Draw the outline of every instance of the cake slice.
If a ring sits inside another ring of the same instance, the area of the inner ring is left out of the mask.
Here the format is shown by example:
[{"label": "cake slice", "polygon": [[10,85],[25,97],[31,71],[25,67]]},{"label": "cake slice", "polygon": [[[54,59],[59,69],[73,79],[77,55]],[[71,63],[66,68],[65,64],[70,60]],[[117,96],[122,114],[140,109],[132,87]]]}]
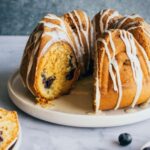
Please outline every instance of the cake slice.
[{"label": "cake slice", "polygon": [[16,112],[14,111],[8,111],[1,108],[0,109],[0,150],[11,150],[14,146],[17,141],[19,134],[19,125],[18,116]]},{"label": "cake slice", "polygon": [[133,108],[137,105],[147,102],[150,97],[150,74],[148,57],[145,50],[141,47],[132,34],[127,31],[123,30],[116,29],[114,30],[105,31],[102,36],[97,39],[95,51],[96,51],[95,58],[95,66],[94,75],[95,79],[94,88],[94,102],[96,111],[101,110],[109,110],[113,109],[116,110],[120,108],[131,107]]},{"label": "cake slice", "polygon": [[146,103],[150,97],[150,50],[150,45],[149,47],[150,39],[150,31],[149,33],[150,26],[143,18],[138,15],[133,15],[123,16],[115,11],[109,10],[103,10],[99,13],[95,15],[93,21],[95,49],[94,77],[95,81],[94,86],[94,105],[96,111],[101,110],[107,110],[123,108],[128,107],[134,107],[139,104]]},{"label": "cake slice", "polygon": [[85,12],[77,10],[73,10],[75,11],[65,14],[62,18],[55,15],[51,14],[46,15],[39,23],[33,32],[30,36],[25,49],[20,68],[20,72],[21,78],[24,84],[36,98],[39,103],[46,103],[64,94],[68,94],[75,82],[81,76],[88,74],[90,66],[91,56],[91,30],[90,32],[91,23],[88,17]]}]

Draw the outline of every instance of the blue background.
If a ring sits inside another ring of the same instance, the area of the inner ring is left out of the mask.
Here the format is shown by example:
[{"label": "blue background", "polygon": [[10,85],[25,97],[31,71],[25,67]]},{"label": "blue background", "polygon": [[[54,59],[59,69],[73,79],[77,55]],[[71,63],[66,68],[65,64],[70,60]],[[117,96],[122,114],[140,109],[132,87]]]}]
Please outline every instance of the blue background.
[{"label": "blue background", "polygon": [[150,0],[0,0],[0,35],[26,35],[30,34],[37,22],[39,21],[42,16],[48,13],[54,13],[57,15],[61,15],[66,12],[76,9],[82,9],[86,11],[91,18],[95,15],[94,14],[101,10],[101,9],[112,8],[116,9],[123,14],[128,14],[137,13],[144,17],[146,20],[150,22]]}]

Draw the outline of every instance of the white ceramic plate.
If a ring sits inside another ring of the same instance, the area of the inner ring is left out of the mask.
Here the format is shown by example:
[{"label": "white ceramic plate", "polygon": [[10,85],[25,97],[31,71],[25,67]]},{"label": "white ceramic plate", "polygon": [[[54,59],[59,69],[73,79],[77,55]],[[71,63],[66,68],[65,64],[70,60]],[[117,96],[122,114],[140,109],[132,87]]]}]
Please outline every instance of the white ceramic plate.
[{"label": "white ceramic plate", "polygon": [[75,87],[71,92],[69,95],[67,95],[63,96],[56,100],[52,101],[52,106],[48,108],[43,108],[40,106],[35,104],[35,99],[29,92],[26,88],[24,88],[19,75],[17,71],[10,79],[8,82],[8,91],[11,98],[14,104],[22,110],[32,116],[42,120],[58,124],[71,126],[82,127],[108,127],[125,125],[134,123],[145,120],[149,118],[150,118],[150,108],[149,104],[146,108],[137,107],[135,108],[131,111],[126,112],[123,110],[99,112],[100,113],[94,114],[92,111],[92,95],[91,97],[92,89],[92,82],[91,78],[84,79],[80,81],[78,81]]}]

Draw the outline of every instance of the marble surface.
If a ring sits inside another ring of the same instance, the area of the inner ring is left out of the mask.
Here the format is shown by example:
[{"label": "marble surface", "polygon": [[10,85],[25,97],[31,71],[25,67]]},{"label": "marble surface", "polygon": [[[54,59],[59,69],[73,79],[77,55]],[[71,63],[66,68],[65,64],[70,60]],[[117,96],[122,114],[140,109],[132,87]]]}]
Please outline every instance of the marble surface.
[{"label": "marble surface", "polygon": [[102,9],[111,8],[116,9],[120,12],[124,14],[128,14],[137,13],[144,17],[147,21],[150,21],[150,16],[149,18],[150,10],[149,8],[150,4],[150,0],[41,0],[0,0],[0,21],[1,19],[0,28],[0,35],[24,35],[29,34],[40,19],[44,15],[48,13],[54,13],[57,15],[61,15],[65,13],[66,12],[76,9],[82,9],[86,11],[88,15],[92,18],[94,15],[96,13]]},{"label": "marble surface", "polygon": [[[41,121],[37,119],[31,117],[18,109],[11,101],[8,95],[7,90],[7,81],[10,76],[19,66],[24,47],[26,42],[27,38],[26,36],[0,36],[0,52],[1,50],[0,57],[0,107],[12,110],[16,110],[19,114],[20,124],[21,122],[22,134],[23,138],[22,143],[20,150],[79,150],[139,150],[144,143],[150,141],[150,120],[135,124],[126,126],[109,128],[76,128],[63,126],[49,123]],[[122,147],[118,145],[117,141],[119,133],[127,132],[131,134],[133,138],[133,142],[128,147]]]}]

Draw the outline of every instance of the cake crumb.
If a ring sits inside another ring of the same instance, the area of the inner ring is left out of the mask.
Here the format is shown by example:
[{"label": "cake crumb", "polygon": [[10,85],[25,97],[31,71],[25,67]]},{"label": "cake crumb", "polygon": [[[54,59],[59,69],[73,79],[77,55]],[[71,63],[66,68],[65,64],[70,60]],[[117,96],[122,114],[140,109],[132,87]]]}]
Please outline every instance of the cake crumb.
[{"label": "cake crumb", "polygon": [[42,107],[43,108],[47,108],[45,109],[51,108],[55,106],[52,102],[47,100],[43,98],[36,98],[36,105],[38,105]]}]

